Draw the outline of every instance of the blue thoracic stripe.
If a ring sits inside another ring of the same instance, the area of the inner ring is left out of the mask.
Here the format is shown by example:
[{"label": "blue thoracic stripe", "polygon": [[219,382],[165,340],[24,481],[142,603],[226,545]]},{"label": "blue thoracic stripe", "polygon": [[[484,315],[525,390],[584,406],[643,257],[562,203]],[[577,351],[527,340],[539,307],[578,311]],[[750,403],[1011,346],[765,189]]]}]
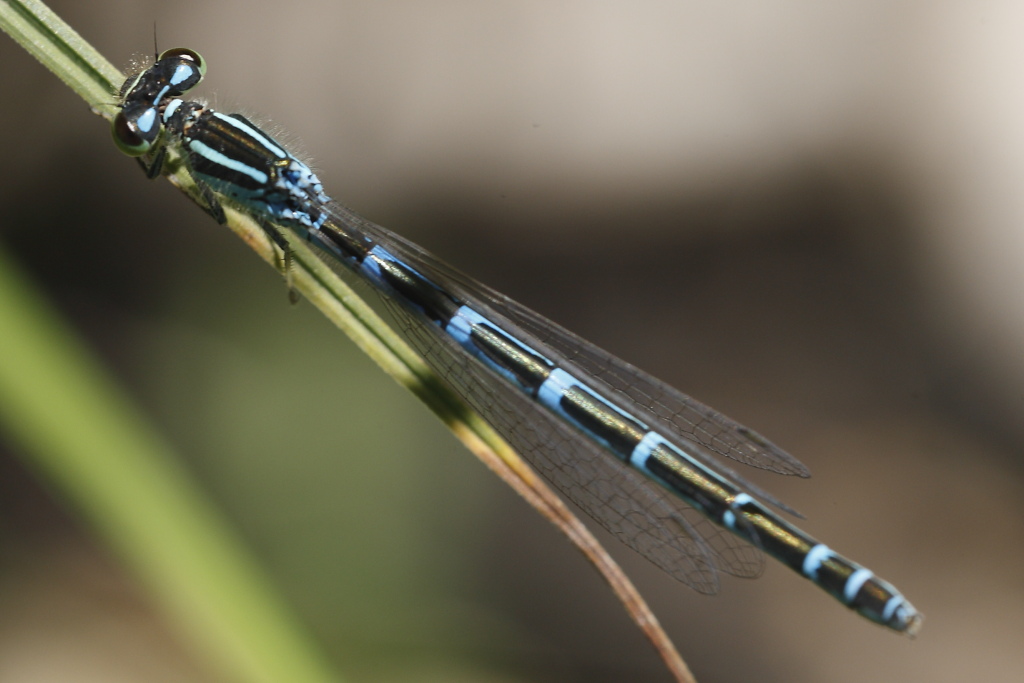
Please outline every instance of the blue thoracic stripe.
[{"label": "blue thoracic stripe", "polygon": [[225,115],[218,112],[212,112],[212,115],[227,125],[238,129],[258,143],[268,152],[281,159],[287,158],[289,156],[283,148],[272,142],[270,138],[240,119],[237,115]]},{"label": "blue thoracic stripe", "polygon": [[681,522],[673,507],[643,487],[660,486],[713,521],[803,575],[866,618],[911,635],[919,628],[922,617],[893,586],[791,525],[757,499],[772,500],[714,461],[717,453],[747,465],[806,477],[806,468],[764,438],[473,281],[452,271],[416,246],[332,203],[314,172],[268,134],[239,114],[220,114],[204,104],[178,98],[201,81],[206,65],[194,51],[177,48],[162,53],[150,70],[125,81],[113,130],[119,148],[133,156],[151,155],[150,178],[160,173],[167,146],[181,153],[213,216],[225,221],[220,201],[230,202],[252,215],[285,253],[286,272],[291,246],[281,231],[293,233],[315,245],[332,260],[350,268],[386,297],[426,360],[516,448],[605,527],[674,576],[703,592],[716,591],[718,570],[751,577],[757,567],[724,537],[699,538],[700,531]]},{"label": "blue thoracic stripe", "polygon": [[[241,115],[222,115],[198,103],[173,100],[167,103],[163,117],[165,128],[181,131],[182,142],[188,151],[189,167],[197,181],[255,213],[287,226],[303,238],[310,239],[309,231],[321,229],[327,218],[327,213],[322,208],[328,200],[319,181],[307,165],[289,155],[271,138],[257,129]],[[272,232],[275,241],[284,248],[288,243],[276,232]],[[211,212],[222,215],[211,206]]]},{"label": "blue thoracic stripe", "polygon": [[229,170],[249,177],[258,184],[263,185],[268,182],[270,176],[258,169],[230,157],[219,151],[212,148],[201,140],[192,140],[189,144],[189,149],[210,162]]}]

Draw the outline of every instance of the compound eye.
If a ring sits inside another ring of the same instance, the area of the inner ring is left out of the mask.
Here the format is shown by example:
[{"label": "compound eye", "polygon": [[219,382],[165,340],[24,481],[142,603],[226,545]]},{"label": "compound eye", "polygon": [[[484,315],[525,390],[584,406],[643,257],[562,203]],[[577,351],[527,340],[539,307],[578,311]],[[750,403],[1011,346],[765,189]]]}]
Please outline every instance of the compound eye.
[{"label": "compound eye", "polygon": [[169,58],[174,58],[187,61],[192,62],[199,75],[200,79],[205,76],[207,65],[203,57],[198,53],[188,48],[183,48],[180,47],[167,50],[159,55],[158,61],[162,61]]},{"label": "compound eye", "polygon": [[112,124],[112,135],[116,145],[126,155],[136,157],[146,154],[152,146],[153,141],[141,135],[137,129],[122,112],[117,113]]}]

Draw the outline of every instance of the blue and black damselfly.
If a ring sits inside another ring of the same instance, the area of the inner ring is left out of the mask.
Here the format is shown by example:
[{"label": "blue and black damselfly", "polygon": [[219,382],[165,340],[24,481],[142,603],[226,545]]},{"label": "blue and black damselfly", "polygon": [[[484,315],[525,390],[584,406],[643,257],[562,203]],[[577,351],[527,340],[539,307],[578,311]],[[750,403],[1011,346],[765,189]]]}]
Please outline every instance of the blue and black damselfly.
[{"label": "blue and black damselfly", "polygon": [[717,593],[720,573],[756,578],[764,567],[763,551],[805,576],[847,606],[875,622],[912,635],[920,628],[922,616],[892,585],[788,523],[761,501],[787,512],[791,509],[734,473],[720,458],[785,475],[810,476],[803,464],[757,434],[450,267],[416,245],[330,200],[315,173],[269,135],[240,114],[222,114],[202,103],[180,98],[203,78],[206,65],[196,52],[178,47],[160,54],[153,66],[124,83],[112,132],[121,151],[139,158],[151,178],[161,173],[168,149],[179,152],[213,216],[224,223],[222,201],[239,208],[256,219],[285,254],[285,271],[290,247],[282,231],[289,231],[314,246],[325,261],[345,267],[375,288],[421,356],[521,454],[557,488],[622,541],[679,580],[702,593]]}]

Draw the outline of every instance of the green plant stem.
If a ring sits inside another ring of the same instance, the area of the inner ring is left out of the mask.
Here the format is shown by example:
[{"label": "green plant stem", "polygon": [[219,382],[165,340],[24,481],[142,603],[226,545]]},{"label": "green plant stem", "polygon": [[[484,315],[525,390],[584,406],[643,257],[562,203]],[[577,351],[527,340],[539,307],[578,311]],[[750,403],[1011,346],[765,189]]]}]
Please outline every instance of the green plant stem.
[{"label": "green plant stem", "polygon": [[120,71],[107,60],[76,32],[39,0],[0,0],[0,27],[25,49],[56,75],[88,103],[96,111],[109,119],[116,110],[112,97],[124,79]]}]

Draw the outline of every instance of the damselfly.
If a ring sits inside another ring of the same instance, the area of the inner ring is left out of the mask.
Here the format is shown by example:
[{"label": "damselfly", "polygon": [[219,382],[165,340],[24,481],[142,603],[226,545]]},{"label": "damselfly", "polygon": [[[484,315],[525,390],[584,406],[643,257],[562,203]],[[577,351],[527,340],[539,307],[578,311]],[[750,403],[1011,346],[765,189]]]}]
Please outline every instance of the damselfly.
[{"label": "damselfly", "polygon": [[804,465],[759,435],[441,262],[423,249],[329,199],[315,173],[268,134],[239,114],[222,114],[199,102],[180,99],[204,77],[205,65],[198,53],[179,47],[160,54],[153,66],[124,83],[112,132],[121,151],[139,158],[150,177],[160,174],[168,148],[180,153],[214,217],[224,223],[223,201],[240,208],[258,221],[287,256],[290,247],[282,231],[289,231],[310,243],[325,260],[344,266],[375,288],[422,357],[551,483],[617,537],[677,579],[703,593],[716,593],[721,572],[743,577],[759,576],[767,552],[870,620],[913,636],[923,617],[893,586],[785,521],[760,500],[791,513],[788,507],[738,476],[720,458],[785,475],[810,476]]}]

